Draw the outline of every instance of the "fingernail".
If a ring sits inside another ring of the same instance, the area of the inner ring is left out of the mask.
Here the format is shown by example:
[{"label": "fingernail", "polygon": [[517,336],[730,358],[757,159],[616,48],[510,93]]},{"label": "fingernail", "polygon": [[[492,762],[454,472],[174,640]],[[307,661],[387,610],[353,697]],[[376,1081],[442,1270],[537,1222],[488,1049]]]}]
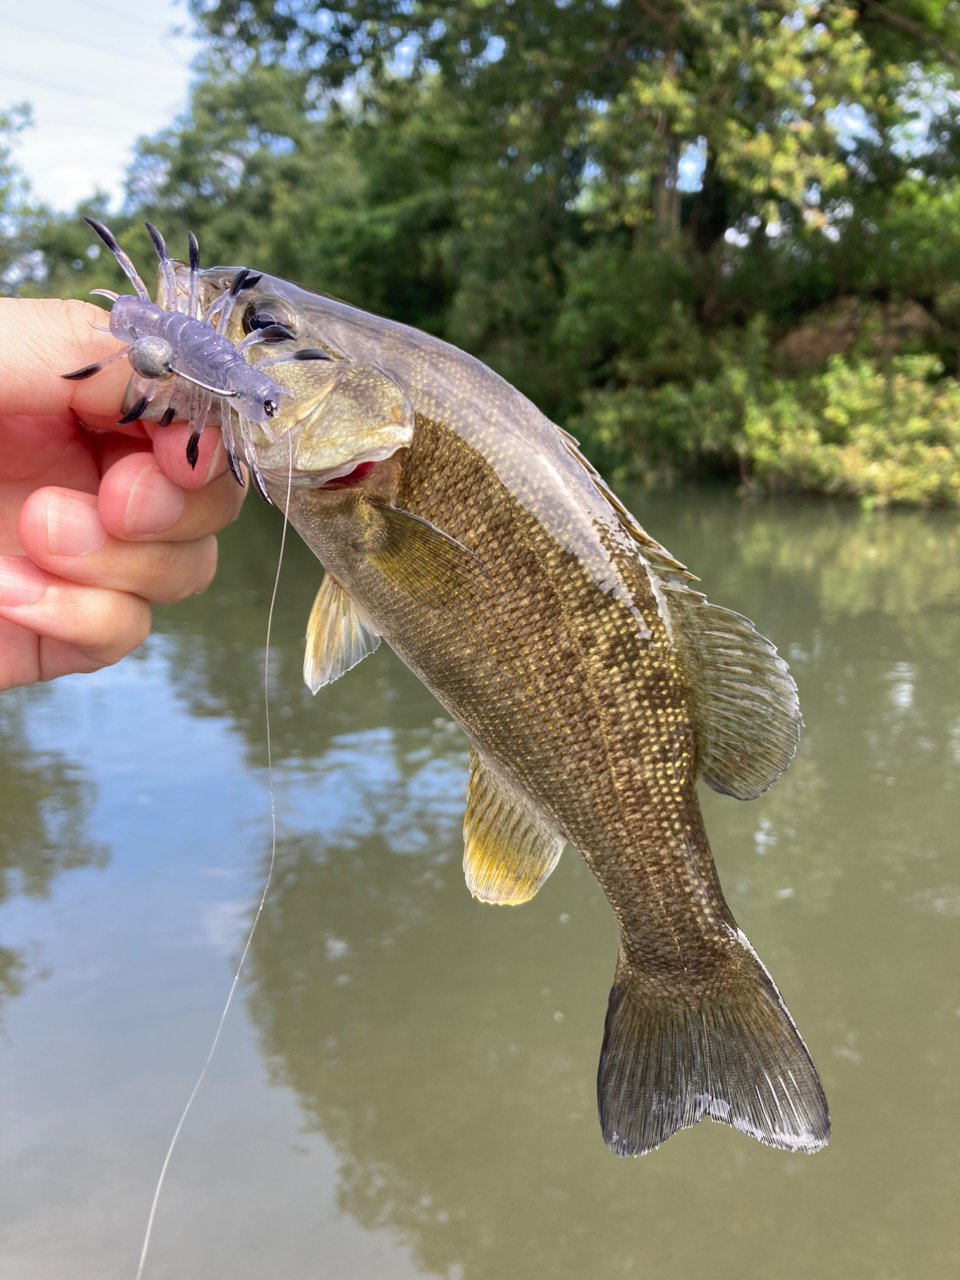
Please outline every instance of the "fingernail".
[{"label": "fingernail", "polygon": [[49,552],[54,555],[69,556],[79,556],[89,554],[97,550],[104,544],[108,535],[100,520],[95,498],[78,495],[67,498],[56,496],[48,501],[46,509],[47,542]]},{"label": "fingernail", "polygon": [[125,533],[129,536],[146,535],[160,533],[171,527],[180,517],[185,507],[185,494],[180,488],[167,478],[159,468],[151,465],[142,470],[130,490],[125,511],[123,525]]},{"label": "fingernail", "polygon": [[43,574],[31,561],[21,556],[0,556],[0,606],[13,607],[35,604],[40,600],[46,588],[46,580]]}]

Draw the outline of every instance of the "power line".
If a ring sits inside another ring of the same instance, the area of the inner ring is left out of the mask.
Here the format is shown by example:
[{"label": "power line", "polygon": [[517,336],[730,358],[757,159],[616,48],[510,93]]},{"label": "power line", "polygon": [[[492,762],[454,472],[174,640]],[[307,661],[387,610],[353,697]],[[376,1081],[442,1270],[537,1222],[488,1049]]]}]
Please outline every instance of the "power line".
[{"label": "power line", "polygon": [[[120,58],[127,59],[131,58],[131,49],[120,49],[115,45],[106,45],[101,40],[95,44],[82,40],[77,40],[77,36],[63,36],[47,27],[39,27],[33,22],[12,22],[5,18],[6,26],[16,28],[20,31],[28,31],[47,40],[55,40],[60,45],[67,45],[76,49],[87,49],[96,54],[114,54]],[[166,44],[166,32],[159,36],[159,44],[169,58],[186,68],[188,64]]]},{"label": "power line", "polygon": [[129,13],[117,10],[96,0],[74,0],[82,8],[95,9],[114,18],[118,18],[144,29],[151,29],[157,34],[168,31],[168,28],[160,28],[143,22],[139,15],[143,10],[138,5],[138,16],[134,16]]},{"label": "power line", "polygon": [[143,103],[134,101],[130,98],[108,97],[93,92],[81,86],[62,81],[57,81],[15,68],[0,65],[0,73],[11,78],[25,81],[53,91],[61,95],[75,98],[79,97],[114,107],[121,106],[136,110],[142,109]]}]

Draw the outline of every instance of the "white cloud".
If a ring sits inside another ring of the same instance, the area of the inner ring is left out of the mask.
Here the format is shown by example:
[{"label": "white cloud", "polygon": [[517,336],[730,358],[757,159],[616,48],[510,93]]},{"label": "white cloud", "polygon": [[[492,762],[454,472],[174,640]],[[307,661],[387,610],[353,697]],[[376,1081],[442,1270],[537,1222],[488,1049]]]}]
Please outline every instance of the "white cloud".
[{"label": "white cloud", "polygon": [[0,108],[25,100],[32,104],[35,126],[22,135],[14,158],[29,180],[35,196],[64,211],[99,189],[107,192],[115,206],[123,199],[123,178],[137,137],[162,130],[186,106],[191,76],[190,63],[200,46],[190,35],[172,35],[174,28],[190,26],[183,0],[155,0],[149,7],[140,0],[46,0],[43,5],[27,6],[20,0],[0,0]]}]

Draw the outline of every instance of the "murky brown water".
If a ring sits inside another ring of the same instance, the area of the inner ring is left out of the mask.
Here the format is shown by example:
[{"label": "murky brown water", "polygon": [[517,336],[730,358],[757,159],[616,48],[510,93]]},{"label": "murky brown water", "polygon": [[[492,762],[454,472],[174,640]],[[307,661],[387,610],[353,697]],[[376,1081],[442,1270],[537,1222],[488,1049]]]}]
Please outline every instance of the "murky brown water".
[{"label": "murky brown water", "polygon": [[[700,490],[633,499],[647,528],[701,575],[712,600],[744,611],[791,659],[808,725],[795,764],[769,794],[747,805],[706,793],[707,827],[733,910],[775,976],[821,1069],[835,1122],[831,1147],[814,1158],[776,1153],[708,1121],[640,1161],[620,1161],[603,1148],[594,1111],[594,1073],[616,946],[611,915],[588,871],[570,850],[534,904],[510,911],[474,904],[462,884],[460,832],[467,766],[463,738],[411,675],[384,649],[314,700],[300,685],[301,635],[320,571],[307,552],[291,548],[275,628],[273,697],[280,834],[274,885],[227,1028],[174,1158],[146,1276],[226,1280],[443,1276],[474,1280],[606,1277],[737,1280],[946,1280],[960,1273],[960,528],[953,517],[907,513],[869,519],[849,507],[746,503]],[[155,1179],[174,1124],[205,1056],[267,865],[269,826],[261,684],[265,609],[279,532],[269,513],[251,508],[225,539],[217,588],[163,617],[146,651],[111,671],[0,701],[0,1018],[0,1275],[5,1280],[132,1279]]]}]

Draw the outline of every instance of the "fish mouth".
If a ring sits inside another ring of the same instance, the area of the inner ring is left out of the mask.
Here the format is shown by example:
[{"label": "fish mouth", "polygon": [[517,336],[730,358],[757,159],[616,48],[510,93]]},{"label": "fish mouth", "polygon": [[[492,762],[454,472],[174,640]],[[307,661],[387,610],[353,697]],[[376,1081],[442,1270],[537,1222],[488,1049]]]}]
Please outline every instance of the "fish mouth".
[{"label": "fish mouth", "polygon": [[[385,461],[398,452],[398,445],[394,444],[372,449],[328,468],[313,468],[308,471],[299,471],[294,464],[291,483],[294,489],[330,489],[347,488],[360,483],[374,471],[378,464]],[[291,474],[280,459],[278,466],[260,466],[264,478],[277,485],[286,485]],[[282,441],[277,450],[282,451]]]}]

